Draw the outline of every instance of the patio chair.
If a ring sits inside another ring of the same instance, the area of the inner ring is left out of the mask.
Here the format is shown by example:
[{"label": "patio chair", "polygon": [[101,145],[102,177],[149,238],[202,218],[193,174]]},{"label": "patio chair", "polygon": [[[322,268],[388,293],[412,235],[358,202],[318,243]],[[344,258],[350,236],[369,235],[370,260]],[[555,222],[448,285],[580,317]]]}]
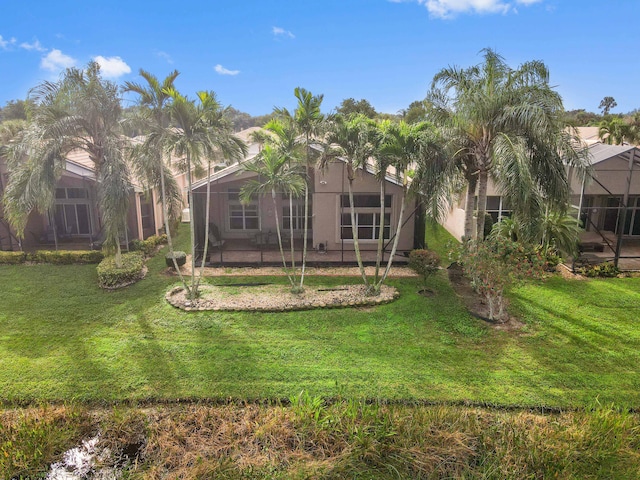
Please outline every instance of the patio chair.
[{"label": "patio chair", "polygon": [[221,248],[225,245],[225,241],[222,237],[218,227],[215,223],[211,222],[209,225],[209,249]]}]

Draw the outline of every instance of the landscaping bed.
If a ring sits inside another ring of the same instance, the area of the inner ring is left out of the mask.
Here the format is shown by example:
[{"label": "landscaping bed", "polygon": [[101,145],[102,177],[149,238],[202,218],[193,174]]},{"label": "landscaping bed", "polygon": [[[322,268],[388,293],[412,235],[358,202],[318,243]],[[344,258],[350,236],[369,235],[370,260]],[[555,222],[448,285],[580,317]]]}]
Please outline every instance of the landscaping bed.
[{"label": "landscaping bed", "polygon": [[342,285],[331,287],[306,287],[303,293],[295,294],[291,293],[290,285],[260,283],[255,285],[200,285],[200,297],[194,300],[189,300],[186,292],[182,286],[175,287],[166,294],[167,301],[172,305],[186,311],[204,311],[208,310],[219,311],[260,311],[269,312],[303,310],[318,308],[335,308],[355,306],[376,305],[390,302],[399,297],[399,290],[383,284],[380,294],[376,296],[367,296],[365,285]]}]

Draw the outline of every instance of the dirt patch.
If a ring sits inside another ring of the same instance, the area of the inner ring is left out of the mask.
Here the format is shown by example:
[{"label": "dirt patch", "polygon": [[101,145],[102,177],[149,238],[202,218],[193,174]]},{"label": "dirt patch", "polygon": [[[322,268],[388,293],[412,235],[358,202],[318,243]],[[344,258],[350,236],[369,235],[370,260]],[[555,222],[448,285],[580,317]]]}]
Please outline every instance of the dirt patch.
[{"label": "dirt patch", "polygon": [[[447,268],[448,275],[450,283],[454,291],[471,314],[487,323],[498,330],[520,330],[525,324],[515,317],[508,315],[505,319],[495,320],[489,320],[489,308],[484,298],[476,292],[471,285],[470,281],[464,274],[462,267],[458,264],[454,263]],[[505,298],[505,311],[508,311],[508,304]]]},{"label": "dirt patch", "polygon": [[333,308],[377,305],[390,302],[399,297],[399,292],[393,287],[383,285],[378,296],[367,296],[365,285],[344,285],[332,288],[312,287],[306,287],[304,292],[297,294],[291,293],[289,285],[257,284],[253,286],[243,285],[201,285],[200,289],[201,293],[200,297],[193,301],[188,299],[187,294],[183,287],[175,287],[166,294],[167,301],[172,305],[186,311],[264,311],[268,312],[302,310],[321,308]]}]

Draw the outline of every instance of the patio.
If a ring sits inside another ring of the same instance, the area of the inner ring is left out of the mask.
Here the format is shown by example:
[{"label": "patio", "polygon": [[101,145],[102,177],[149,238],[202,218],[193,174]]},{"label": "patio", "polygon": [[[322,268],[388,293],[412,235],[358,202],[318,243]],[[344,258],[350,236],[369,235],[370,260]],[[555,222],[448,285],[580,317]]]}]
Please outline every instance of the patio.
[{"label": "patio", "polygon": [[[213,267],[223,266],[234,267],[261,266],[282,266],[282,258],[277,243],[272,243],[257,245],[247,239],[236,239],[234,240],[226,240],[221,248],[209,249],[207,265]],[[309,242],[307,254],[307,266],[314,267],[333,266],[337,265],[352,266],[357,265],[355,253],[350,245],[341,250],[316,251]],[[364,265],[374,265],[376,260],[376,251],[367,250],[360,252]],[[394,264],[402,265],[408,262],[408,252],[397,251],[394,257]],[[302,262],[302,241],[298,239],[295,243],[294,261],[298,264]],[[291,253],[287,243],[285,254],[286,262],[291,262]],[[384,261],[388,261],[390,246],[388,246],[383,257]]]}]

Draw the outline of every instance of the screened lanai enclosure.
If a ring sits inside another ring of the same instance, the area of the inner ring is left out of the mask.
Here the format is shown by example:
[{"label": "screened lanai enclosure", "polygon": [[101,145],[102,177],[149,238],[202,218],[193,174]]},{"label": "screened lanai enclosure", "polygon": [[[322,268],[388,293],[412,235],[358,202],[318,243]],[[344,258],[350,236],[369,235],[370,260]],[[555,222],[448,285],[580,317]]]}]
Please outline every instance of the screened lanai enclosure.
[{"label": "screened lanai enclosure", "polygon": [[[192,212],[194,216],[197,251],[201,259],[205,238],[205,229],[209,229],[209,242],[207,263],[212,266],[282,266],[276,224],[280,226],[282,242],[286,258],[290,263],[292,241],[294,248],[294,259],[297,265],[302,261],[304,222],[304,197],[292,198],[277,191],[275,207],[271,194],[253,197],[247,204],[240,201],[240,189],[251,176],[236,165],[213,174],[210,185],[210,213],[206,217],[206,180],[194,183],[194,203]],[[356,265],[351,222],[351,213],[343,162],[336,162],[323,173],[311,172],[313,189],[310,194],[310,202],[308,216],[307,262],[308,266]],[[373,176],[364,171],[354,184],[354,211],[363,261],[369,265],[375,264],[380,224],[383,218],[384,261],[388,260],[395,236],[402,195],[402,187],[390,181],[386,182],[384,201],[384,217],[381,217],[379,185]],[[408,251],[424,244],[424,223],[414,200],[410,200],[407,204],[394,263],[400,264],[408,262]]]},{"label": "screened lanai enclosure", "polygon": [[579,219],[585,230],[580,239],[581,258],[594,263],[610,261],[623,270],[640,270],[640,148],[633,146],[608,145],[599,143],[590,146],[591,160],[593,168],[591,173],[583,177],[572,176],[572,205],[579,214]]}]

